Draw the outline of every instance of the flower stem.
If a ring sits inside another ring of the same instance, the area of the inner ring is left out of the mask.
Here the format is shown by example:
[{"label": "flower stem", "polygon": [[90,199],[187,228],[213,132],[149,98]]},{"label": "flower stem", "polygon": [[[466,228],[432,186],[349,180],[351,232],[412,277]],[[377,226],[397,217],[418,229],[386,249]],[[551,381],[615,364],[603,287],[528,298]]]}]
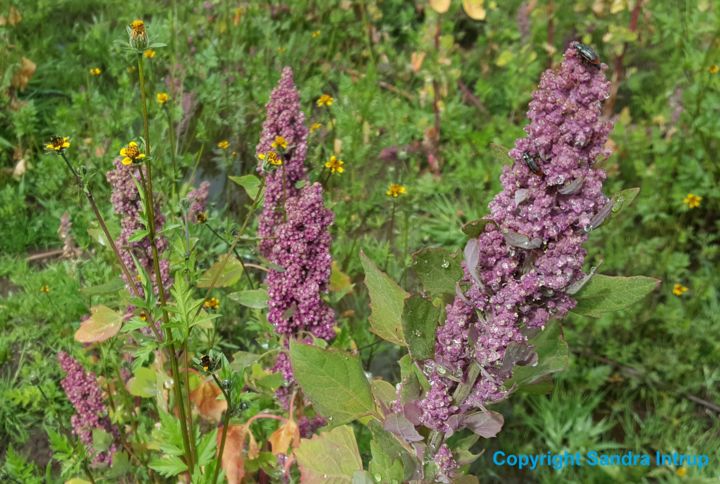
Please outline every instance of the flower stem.
[{"label": "flower stem", "polygon": [[61,152],[61,156],[74,176],[78,185],[88,200],[96,218],[105,236],[119,263],[124,276],[134,296],[139,296],[137,289],[134,283],[134,279],[122,258],[118,249],[97,206],[93,195],[89,188],[85,187],[81,177],[67,158],[65,154]]},{"label": "flower stem", "polygon": [[227,406],[223,420],[223,429],[222,431],[220,445],[213,477],[211,484],[216,484],[222,462],[226,440],[230,417],[232,408],[230,394],[225,389],[214,373],[212,373],[212,377],[222,392],[227,402]]},{"label": "flower stem", "polygon": [[145,89],[142,54],[138,54],[138,67],[144,128],[145,148],[148,155],[146,162],[147,179],[142,181],[146,194],[146,209],[148,217],[148,228],[153,258],[153,264],[165,329],[165,335],[169,351],[172,374],[174,381],[173,387],[177,406],[180,414],[181,432],[189,471],[192,476],[194,465],[194,458],[187,426],[187,417],[183,398],[180,374],[173,334],[171,329],[167,327],[170,323],[167,308],[167,299],[160,269],[160,263],[157,245],[156,234],[151,164],[151,148],[149,136],[149,122]]}]

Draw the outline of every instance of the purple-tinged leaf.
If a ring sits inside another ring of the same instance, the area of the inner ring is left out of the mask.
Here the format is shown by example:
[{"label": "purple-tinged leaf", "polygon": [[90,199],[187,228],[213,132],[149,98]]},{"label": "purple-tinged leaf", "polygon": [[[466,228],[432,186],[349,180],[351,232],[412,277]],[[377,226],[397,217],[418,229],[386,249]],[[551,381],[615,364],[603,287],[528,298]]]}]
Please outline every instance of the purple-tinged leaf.
[{"label": "purple-tinged leaf", "polygon": [[499,413],[492,411],[485,412],[479,412],[466,416],[464,420],[464,425],[475,433],[484,438],[493,438],[499,433],[502,428],[504,421],[503,416]]},{"label": "purple-tinged leaf", "polygon": [[507,244],[516,247],[528,250],[533,249],[539,248],[542,244],[542,239],[536,238],[531,239],[527,236],[511,230],[504,230],[503,235]]},{"label": "purple-tinged leaf", "polygon": [[514,201],[516,206],[518,206],[526,200],[528,199],[529,195],[529,190],[527,189],[518,189],[515,194]]},{"label": "purple-tinged leaf", "polygon": [[464,250],[464,260],[467,270],[478,285],[482,287],[483,285],[478,273],[477,268],[479,264],[480,251],[480,247],[478,239],[469,239]]},{"label": "purple-tinged leaf", "polygon": [[612,212],[612,209],[614,204],[612,201],[608,201],[590,220],[589,224],[585,227],[585,231],[588,232],[597,228],[602,225],[602,224]]},{"label": "purple-tinged leaf", "polygon": [[395,413],[387,416],[384,422],[383,428],[388,431],[398,436],[407,442],[418,442],[423,440],[423,437],[417,431],[412,423],[404,416],[400,414]]},{"label": "purple-tinged leaf", "polygon": [[585,177],[581,176],[570,181],[561,186],[558,190],[558,193],[562,195],[571,195],[575,194],[580,190],[583,185]]},{"label": "purple-tinged leaf", "polygon": [[403,404],[403,414],[413,425],[417,425],[421,424],[421,419],[422,411],[419,406],[417,401],[411,401]]},{"label": "purple-tinged leaf", "polygon": [[588,283],[595,273],[597,269],[597,266],[593,266],[588,274],[584,275],[583,277],[576,281],[572,283],[566,288],[565,292],[570,295],[574,295],[578,292]]}]

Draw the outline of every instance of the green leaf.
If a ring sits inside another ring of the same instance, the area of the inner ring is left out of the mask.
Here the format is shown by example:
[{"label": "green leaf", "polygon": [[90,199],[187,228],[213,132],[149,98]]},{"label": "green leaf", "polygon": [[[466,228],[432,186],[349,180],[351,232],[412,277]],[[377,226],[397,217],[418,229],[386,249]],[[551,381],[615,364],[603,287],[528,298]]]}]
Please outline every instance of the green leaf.
[{"label": "green leaf", "polygon": [[92,431],[92,436],[93,448],[98,452],[103,452],[109,449],[113,439],[111,435],[102,428],[94,428]]},{"label": "green leaf", "polygon": [[622,190],[612,196],[611,201],[613,203],[611,216],[615,216],[619,213],[626,207],[632,204],[635,199],[639,193],[640,189],[639,187]]},{"label": "green leaf", "polygon": [[229,176],[228,178],[235,183],[243,188],[251,199],[254,200],[256,199],[258,191],[260,187],[261,183],[260,179],[254,175],[248,174],[249,175],[237,176]]},{"label": "green leaf", "polygon": [[418,295],[413,295],[404,301],[405,303],[402,318],[404,335],[407,342],[410,353],[415,360],[433,359],[435,346],[435,332],[439,318],[442,312],[441,309],[433,305],[432,302]]},{"label": "green leaf", "polygon": [[135,370],[134,375],[127,383],[127,390],[132,395],[146,398],[155,397],[157,385],[156,380],[156,372],[150,368],[140,367]]},{"label": "green leaf", "polygon": [[360,258],[365,274],[365,283],[368,288],[370,298],[371,314],[369,319],[371,327],[371,331],[386,340],[399,345],[406,346],[402,326],[402,313],[405,299],[410,295],[399,286],[383,272],[361,251]]},{"label": "green leaf", "polygon": [[420,280],[424,290],[432,295],[451,294],[455,294],[457,282],[463,277],[463,271],[461,266],[462,258],[460,252],[450,252],[449,250],[441,248],[425,248],[413,254],[414,263],[412,267]]},{"label": "green leaf", "polygon": [[256,309],[262,309],[267,308],[268,296],[267,289],[252,289],[232,293],[227,296],[230,299],[244,306]]},{"label": "green leaf", "polygon": [[369,426],[372,434],[371,447],[372,458],[369,465],[370,474],[376,477],[380,476],[380,482],[387,483],[395,482],[399,483],[411,480],[416,468],[419,464],[410,452],[395,435],[387,431],[377,422],[372,421]]},{"label": "green leaf", "polygon": [[294,451],[301,474],[301,481],[305,484],[351,484],[355,473],[363,470],[359,451],[352,427],[344,425],[322,433],[310,439],[302,439],[299,447]]},{"label": "green leaf", "polygon": [[596,274],[583,288],[576,296],[577,304],[573,311],[574,313],[590,317],[599,317],[606,313],[622,309],[631,305],[641,300],[648,294],[658,287],[661,281],[654,278],[642,276],[625,277]]},{"label": "green leaf", "polygon": [[464,224],[461,229],[469,238],[476,238],[485,230],[485,226],[489,223],[493,223],[492,221],[480,219],[471,221]]},{"label": "green leaf", "polygon": [[373,413],[375,408],[369,383],[358,358],[339,351],[323,349],[291,340],[290,347],[290,357],[294,374],[304,393],[313,403],[318,412],[329,419],[336,426]]},{"label": "green leaf", "polygon": [[91,307],[91,317],[82,323],[74,335],[76,341],[83,343],[95,343],[105,341],[116,335],[120,330],[123,320],[123,314],[115,311],[103,305]]},{"label": "green leaf", "polygon": [[516,385],[518,390],[541,392],[549,391],[552,386],[544,385],[540,387],[531,388],[533,384],[542,384],[546,377],[567,368],[569,361],[569,353],[568,346],[563,336],[560,324],[556,321],[552,321],[544,330],[529,340],[538,356],[538,363],[534,366],[516,366],[513,371],[513,376],[505,382],[506,389]]},{"label": "green leaf", "polygon": [[175,456],[166,455],[161,457],[155,457],[150,461],[149,466],[152,469],[156,471],[163,476],[169,478],[184,472],[187,470],[187,466],[179,457]]},{"label": "green leaf", "polygon": [[212,286],[216,288],[232,286],[239,281],[243,273],[243,267],[240,261],[230,256],[225,263],[226,255],[222,255],[200,278],[197,283],[197,287],[202,288],[208,288]]},{"label": "green leaf", "polygon": [[371,382],[371,391],[376,400],[389,408],[394,400],[395,401],[397,397],[397,393],[395,387],[388,382],[381,379],[373,379]]},{"label": "green leaf", "polygon": [[261,355],[243,351],[239,351],[233,354],[233,360],[230,366],[232,370],[238,373],[243,372],[247,368],[260,359]]},{"label": "green leaf", "polygon": [[121,278],[117,278],[113,280],[104,284],[82,288],[81,287],[80,292],[88,296],[99,295],[112,294],[122,289],[126,286]]},{"label": "green leaf", "polygon": [[214,460],[216,455],[217,437],[217,428],[216,428],[206,434],[197,446],[197,466],[206,466]]}]

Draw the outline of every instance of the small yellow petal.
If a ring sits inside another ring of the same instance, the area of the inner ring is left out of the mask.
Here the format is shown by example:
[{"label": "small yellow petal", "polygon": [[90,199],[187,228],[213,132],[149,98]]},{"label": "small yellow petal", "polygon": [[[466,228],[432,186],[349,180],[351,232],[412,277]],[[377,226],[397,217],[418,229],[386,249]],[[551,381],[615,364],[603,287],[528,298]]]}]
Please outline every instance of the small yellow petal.
[{"label": "small yellow petal", "polygon": [[130,158],[126,157],[124,159],[123,157],[122,164],[126,166],[127,166],[132,164],[132,160]]}]

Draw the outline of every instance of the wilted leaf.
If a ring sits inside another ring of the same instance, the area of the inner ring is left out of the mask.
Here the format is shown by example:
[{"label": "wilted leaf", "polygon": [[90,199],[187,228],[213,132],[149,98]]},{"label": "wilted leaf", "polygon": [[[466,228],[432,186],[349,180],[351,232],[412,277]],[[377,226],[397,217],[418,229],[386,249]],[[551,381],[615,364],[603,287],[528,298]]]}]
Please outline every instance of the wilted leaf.
[{"label": "wilted leaf", "polygon": [[438,13],[442,14],[448,11],[452,0],[429,0],[430,7]]},{"label": "wilted leaf", "polygon": [[353,285],[349,276],[341,271],[337,262],[338,261],[332,261],[332,270],[329,285],[329,290],[332,292],[337,292],[341,297],[352,291]]},{"label": "wilted leaf", "polygon": [[352,428],[348,426],[340,426],[315,436],[311,439],[302,439],[300,446],[295,450],[295,454],[301,474],[301,484],[351,484],[355,473],[363,470],[359,451]]},{"label": "wilted leaf", "polygon": [[[225,445],[221,461],[222,468],[224,471],[228,484],[240,484],[245,474],[245,458],[243,454],[244,441],[245,437],[245,425],[230,425],[227,432]],[[217,448],[220,449],[222,434],[222,426],[217,430]]]},{"label": "wilted leaf", "polygon": [[287,418],[283,423],[268,439],[271,445],[271,450],[274,455],[288,454],[288,450],[291,446],[296,447],[300,442],[300,435],[299,428],[295,421]]},{"label": "wilted leaf", "polygon": [[123,315],[103,305],[91,307],[91,317],[82,323],[75,334],[76,341],[83,343],[95,343],[105,341],[116,335],[119,331],[122,325],[123,319]]},{"label": "wilted leaf", "polygon": [[468,16],[475,20],[484,20],[486,17],[486,11],[484,7],[484,0],[463,0],[463,7],[465,11]]},{"label": "wilted leaf", "polygon": [[222,394],[221,390],[213,380],[208,378],[190,393],[190,400],[196,407],[200,416],[207,420],[218,422],[220,421],[223,413],[227,408],[227,403],[224,398],[217,399]]},{"label": "wilted leaf", "polygon": [[606,313],[622,309],[631,305],[641,300],[658,287],[661,281],[657,279],[643,276],[623,277],[616,277],[599,274],[595,274],[576,296],[577,304],[573,311],[574,313],[590,317],[599,317]]},{"label": "wilted leaf", "polygon": [[358,358],[335,350],[328,350],[297,342],[290,341],[290,356],[294,375],[304,393],[313,403],[318,412],[329,419],[333,424],[338,425],[372,413],[375,409],[369,383]]},{"label": "wilted leaf", "polygon": [[222,255],[198,280],[197,287],[204,288],[215,287],[215,288],[231,286],[238,282],[242,275],[243,269],[242,263],[233,257],[229,257],[225,262],[226,255]]},{"label": "wilted leaf", "polygon": [[413,254],[414,263],[413,268],[421,282],[424,290],[433,295],[446,294],[453,294],[455,291],[455,286],[458,280],[462,278],[463,274],[461,266],[461,255],[457,252],[450,252],[449,250],[441,248],[425,248]]},{"label": "wilted leaf", "polygon": [[371,326],[371,331],[386,340],[399,345],[406,345],[402,328],[402,316],[404,301],[409,295],[382,271],[361,251],[360,258],[365,274],[365,282],[369,291],[371,310],[370,320]]}]

